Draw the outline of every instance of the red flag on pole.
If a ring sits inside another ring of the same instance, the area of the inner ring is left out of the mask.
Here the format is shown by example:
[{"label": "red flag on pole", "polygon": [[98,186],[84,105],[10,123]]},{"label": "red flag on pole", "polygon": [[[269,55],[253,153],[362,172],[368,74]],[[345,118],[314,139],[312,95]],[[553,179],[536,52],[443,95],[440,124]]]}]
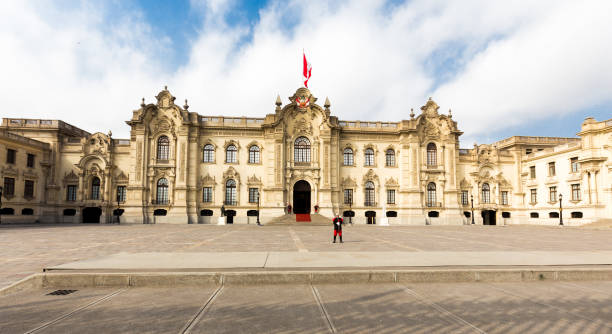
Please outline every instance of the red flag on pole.
[{"label": "red flag on pole", "polygon": [[308,87],[308,80],[310,79],[311,75],[311,65],[307,60],[304,52],[303,54],[303,68],[304,84],[307,89]]}]

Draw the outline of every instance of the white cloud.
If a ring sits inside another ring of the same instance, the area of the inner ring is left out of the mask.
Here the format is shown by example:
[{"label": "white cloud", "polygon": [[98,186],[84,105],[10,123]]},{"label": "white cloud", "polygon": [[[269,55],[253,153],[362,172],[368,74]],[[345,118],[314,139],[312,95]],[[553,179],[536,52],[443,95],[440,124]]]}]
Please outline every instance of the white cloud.
[{"label": "white cloud", "polygon": [[[285,100],[301,85],[301,53],[303,47],[313,66],[313,76],[309,84],[313,93],[322,100],[329,95],[333,113],[343,119],[398,120],[407,118],[411,107],[417,110],[430,95],[447,111],[450,106],[468,140],[509,125],[610,102],[612,80],[610,51],[611,29],[604,16],[612,10],[610,2],[540,1],[536,2],[450,1],[413,0],[405,4],[391,5],[382,1],[275,1],[260,11],[260,19],[251,26],[233,26],[224,20],[237,2],[230,0],[192,0],[192,5],[205,13],[200,35],[194,40],[188,62],[173,72],[168,72],[163,49],[171,43],[155,36],[140,13],[131,11],[114,20],[112,27],[108,28],[107,8],[82,7],[68,11],[17,2],[0,5],[8,20],[0,24],[0,41],[6,51],[0,56],[1,86],[5,93],[5,116],[60,118],[91,131],[112,129],[116,135],[127,137],[129,129],[123,124],[144,95],[149,102],[165,83],[178,100],[189,99],[191,110],[206,115],[233,115],[260,116],[273,112],[276,93]],[[459,69],[458,74],[443,68],[449,62]],[[101,112],[106,117],[92,116]]]}]

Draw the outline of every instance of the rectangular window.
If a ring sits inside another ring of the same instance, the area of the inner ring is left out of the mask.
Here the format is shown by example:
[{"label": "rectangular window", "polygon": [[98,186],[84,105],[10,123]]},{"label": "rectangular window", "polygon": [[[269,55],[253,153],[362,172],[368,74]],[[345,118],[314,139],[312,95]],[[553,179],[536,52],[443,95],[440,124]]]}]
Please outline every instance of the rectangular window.
[{"label": "rectangular window", "polygon": [[24,185],[24,198],[28,199],[29,198],[33,198],[34,196],[34,181],[30,180],[25,180]]},{"label": "rectangular window", "polygon": [[468,191],[464,190],[461,194],[461,202],[464,206],[469,204],[468,199]]},{"label": "rectangular window", "polygon": [[343,158],[344,166],[353,166],[354,164],[354,160],[353,151],[350,149],[345,149],[343,154]]},{"label": "rectangular window", "polygon": [[249,188],[249,203],[257,203],[258,201],[258,188]]},{"label": "rectangular window", "polygon": [[555,164],[555,162],[550,162],[548,165],[549,177],[552,177],[556,175]]},{"label": "rectangular window", "polygon": [[27,167],[32,168],[34,167],[35,162],[35,155],[31,154],[27,154]]},{"label": "rectangular window", "polygon": [[118,186],[117,189],[117,202],[122,203],[126,201],[126,186]]},{"label": "rectangular window", "polygon": [[571,173],[577,173],[579,170],[578,158],[576,157],[570,159],[571,165]]},{"label": "rectangular window", "polygon": [[15,179],[13,178],[4,177],[4,190],[3,192],[4,196],[14,196]]},{"label": "rectangular window", "polygon": [[572,200],[575,201],[580,201],[581,199],[580,184],[573,184],[571,185],[572,189]]},{"label": "rectangular window", "polygon": [[76,201],[77,187],[76,185],[68,185],[67,188],[67,195],[66,200],[69,201]]},{"label": "rectangular window", "polygon": [[344,204],[350,205],[353,204],[353,189],[344,189]]},{"label": "rectangular window", "polygon": [[535,166],[531,166],[530,169],[530,175],[531,179],[535,179],[536,177],[536,170]]},{"label": "rectangular window", "polygon": [[366,189],[365,192],[365,206],[374,206],[375,204],[375,196],[374,189]]},{"label": "rectangular window", "polygon": [[12,149],[7,149],[7,154],[6,163],[13,164],[15,164],[16,156],[16,151]]},{"label": "rectangular window", "polygon": [[501,204],[504,205],[508,205],[508,191],[502,191],[501,194]]},{"label": "rectangular window", "polygon": [[204,187],[203,190],[202,195],[203,193],[203,202],[207,202],[208,203],[212,202],[212,187]]},{"label": "rectangular window", "polygon": [[527,148],[526,151],[526,153],[527,155],[532,153],[532,149],[531,148]]},{"label": "rectangular window", "polygon": [[387,190],[387,204],[395,204],[395,190]]},{"label": "rectangular window", "polygon": [[531,198],[530,203],[534,204],[537,203],[537,189],[532,189],[530,190],[531,196]]},{"label": "rectangular window", "polygon": [[552,202],[556,202],[557,200],[557,190],[556,186],[553,186],[549,188],[549,201]]}]

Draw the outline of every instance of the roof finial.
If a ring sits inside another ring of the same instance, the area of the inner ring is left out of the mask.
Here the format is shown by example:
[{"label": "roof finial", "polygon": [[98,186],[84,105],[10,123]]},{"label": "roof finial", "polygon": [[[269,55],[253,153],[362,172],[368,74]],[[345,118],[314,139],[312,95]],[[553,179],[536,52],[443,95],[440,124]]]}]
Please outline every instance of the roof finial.
[{"label": "roof finial", "polygon": [[275,105],[280,107],[282,105],[282,101],[279,94],[277,94],[277,99],[276,97]]},{"label": "roof finial", "polygon": [[166,90],[168,90],[168,86],[166,85],[164,86],[164,90],[168,91]]},{"label": "roof finial", "polygon": [[331,104],[328,97],[327,96],[324,104],[325,109],[326,108],[328,108],[332,105]]},{"label": "roof finial", "polygon": [[185,103],[183,107],[185,110],[188,110],[189,106],[188,104],[188,100],[186,99],[185,98]]},{"label": "roof finial", "polygon": [[410,117],[412,119],[414,119],[415,114],[414,113],[413,108],[411,108]]},{"label": "roof finial", "polygon": [[452,118],[452,113],[450,107],[448,113],[449,118]]},{"label": "roof finial", "polygon": [[143,97],[141,101],[141,107],[145,107],[145,98]]}]

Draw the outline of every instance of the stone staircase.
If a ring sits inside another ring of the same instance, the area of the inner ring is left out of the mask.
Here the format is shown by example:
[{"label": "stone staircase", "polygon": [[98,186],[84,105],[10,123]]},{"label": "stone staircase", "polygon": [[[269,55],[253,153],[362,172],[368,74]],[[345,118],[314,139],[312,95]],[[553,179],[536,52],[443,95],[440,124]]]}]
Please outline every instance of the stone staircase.
[{"label": "stone staircase", "polygon": [[265,224],[271,226],[280,226],[284,225],[289,226],[327,226],[332,224],[332,219],[321,215],[317,213],[315,214],[310,214],[311,220],[310,222],[296,222],[295,214],[287,214],[274,218],[270,221]]}]

